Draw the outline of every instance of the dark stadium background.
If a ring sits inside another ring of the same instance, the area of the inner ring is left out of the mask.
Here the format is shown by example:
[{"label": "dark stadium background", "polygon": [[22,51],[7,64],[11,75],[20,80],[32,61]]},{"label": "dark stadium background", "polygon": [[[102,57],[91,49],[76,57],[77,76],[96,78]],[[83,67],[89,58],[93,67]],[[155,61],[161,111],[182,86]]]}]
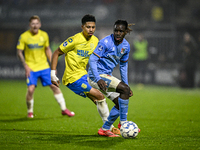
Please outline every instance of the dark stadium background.
[{"label": "dark stadium background", "polygon": [[[181,45],[183,41],[183,35],[185,32],[189,32],[198,46],[200,41],[197,40],[200,35],[200,0],[0,0],[0,79],[24,79],[24,70],[20,62],[16,56],[16,45],[20,34],[28,29],[28,19],[33,15],[39,15],[42,22],[42,29],[48,32],[51,43],[57,36],[60,40],[60,42],[64,41],[67,37],[74,35],[76,33],[81,31],[81,21],[82,16],[89,13],[95,15],[97,20],[97,27],[95,35],[100,39],[111,33],[114,22],[118,19],[124,19],[131,23],[135,23],[135,26],[132,26],[133,32],[125,37],[130,43],[133,48],[133,40],[138,32],[143,32],[149,43],[150,58],[148,61],[148,72],[146,76],[146,84],[150,84],[178,86],[173,78],[177,76],[182,63]],[[129,80],[132,84],[134,80],[134,71],[131,53],[129,63]],[[196,72],[195,85],[197,88],[200,81],[200,66],[198,63],[198,68]],[[64,60],[60,59],[59,77],[61,77],[64,67]],[[154,9],[162,10],[163,13],[154,15]],[[114,73],[115,77],[119,75],[117,68]]]}]

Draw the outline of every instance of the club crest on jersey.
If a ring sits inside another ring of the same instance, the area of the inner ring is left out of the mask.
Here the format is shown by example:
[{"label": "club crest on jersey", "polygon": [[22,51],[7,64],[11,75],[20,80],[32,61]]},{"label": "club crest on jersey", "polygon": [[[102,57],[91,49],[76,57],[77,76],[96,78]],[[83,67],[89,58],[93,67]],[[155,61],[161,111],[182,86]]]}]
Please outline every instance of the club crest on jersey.
[{"label": "club crest on jersey", "polygon": [[94,48],[94,44],[92,42],[90,45],[91,50],[95,49]]},{"label": "club crest on jersey", "polygon": [[103,50],[103,46],[101,45],[99,45],[98,50],[101,51]]},{"label": "club crest on jersey", "polygon": [[65,47],[69,44],[68,43],[66,40],[63,44],[64,48]]},{"label": "club crest on jersey", "polygon": [[125,49],[122,48],[121,50],[121,54],[124,54],[125,50]]}]

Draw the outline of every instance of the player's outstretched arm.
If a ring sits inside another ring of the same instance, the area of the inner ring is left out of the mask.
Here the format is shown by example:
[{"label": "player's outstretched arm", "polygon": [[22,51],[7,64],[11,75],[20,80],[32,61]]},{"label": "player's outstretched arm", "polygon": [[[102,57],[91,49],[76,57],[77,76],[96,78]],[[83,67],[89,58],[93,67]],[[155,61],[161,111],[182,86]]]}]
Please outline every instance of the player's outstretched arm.
[{"label": "player's outstretched arm", "polygon": [[55,86],[59,87],[60,82],[56,75],[56,71],[58,60],[58,58],[59,56],[65,54],[59,49],[61,48],[57,48],[54,52],[52,57],[51,64],[51,80],[52,84],[57,85]]}]

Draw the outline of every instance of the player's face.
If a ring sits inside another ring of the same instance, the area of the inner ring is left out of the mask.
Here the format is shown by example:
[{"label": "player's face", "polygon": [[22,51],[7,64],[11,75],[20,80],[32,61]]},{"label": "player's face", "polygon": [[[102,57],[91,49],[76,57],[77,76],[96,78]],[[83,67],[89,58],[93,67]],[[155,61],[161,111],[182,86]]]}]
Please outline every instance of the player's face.
[{"label": "player's face", "polygon": [[118,43],[122,42],[124,37],[125,37],[126,33],[126,30],[124,25],[122,25],[118,24],[120,25],[115,25],[114,28],[114,38],[117,43]]},{"label": "player's face", "polygon": [[32,19],[30,23],[29,22],[30,30],[33,34],[37,34],[39,29],[40,29],[41,25],[40,21],[37,19]]},{"label": "player's face", "polygon": [[95,22],[87,22],[83,25],[82,26],[83,34],[87,40],[89,38],[94,34],[96,27],[96,26]]}]

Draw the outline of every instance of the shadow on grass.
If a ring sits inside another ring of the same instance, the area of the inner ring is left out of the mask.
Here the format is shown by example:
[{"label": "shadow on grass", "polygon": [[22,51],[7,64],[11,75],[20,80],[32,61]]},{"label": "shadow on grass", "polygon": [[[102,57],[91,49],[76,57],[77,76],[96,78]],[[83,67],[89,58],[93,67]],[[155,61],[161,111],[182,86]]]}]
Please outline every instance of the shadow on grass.
[{"label": "shadow on grass", "polygon": [[22,122],[31,121],[44,120],[51,120],[56,118],[56,119],[64,117],[63,116],[59,117],[54,117],[48,118],[50,117],[46,118],[35,118],[37,117],[33,118],[30,118],[24,117],[12,119],[0,119],[0,122],[8,123],[11,122]]},{"label": "shadow on grass", "polygon": [[103,137],[96,134],[95,135],[91,134],[92,135],[87,135],[83,133],[80,133],[72,131],[53,131],[47,130],[43,131],[39,130],[28,130],[10,129],[0,129],[0,131],[13,132],[19,132],[20,134],[22,133],[27,135],[24,137],[29,137],[29,141],[39,144],[48,144],[46,143],[53,144],[58,144],[69,145],[74,146],[75,145],[79,147],[91,147],[95,149],[96,148],[105,148],[114,147],[112,146],[120,143],[125,141],[124,140],[122,137],[117,137],[113,138],[109,137]]},{"label": "shadow on grass", "polygon": [[97,135],[75,135],[63,134],[61,135],[54,135],[49,137],[45,139],[41,137],[36,139],[37,140],[45,142],[43,143],[49,142],[55,144],[64,144],[75,145],[79,147],[91,147],[95,149],[96,148],[105,148],[114,147],[112,146],[120,143],[124,141],[125,140],[121,137],[117,137],[113,138],[109,137],[103,137],[96,134]]}]

